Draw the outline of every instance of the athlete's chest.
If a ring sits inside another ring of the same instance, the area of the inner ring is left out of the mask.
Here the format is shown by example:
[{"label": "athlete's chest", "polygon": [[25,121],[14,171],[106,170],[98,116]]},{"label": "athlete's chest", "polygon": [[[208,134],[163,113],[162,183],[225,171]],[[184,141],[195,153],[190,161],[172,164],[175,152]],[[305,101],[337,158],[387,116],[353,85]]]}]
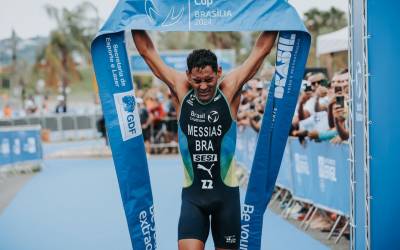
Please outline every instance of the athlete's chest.
[{"label": "athlete's chest", "polygon": [[200,103],[195,97],[194,93],[190,93],[184,100],[181,109],[179,124],[185,135],[189,137],[202,138],[211,138],[223,136],[224,132],[228,130],[232,122],[229,107],[225,99],[219,91],[212,100],[206,104]]}]

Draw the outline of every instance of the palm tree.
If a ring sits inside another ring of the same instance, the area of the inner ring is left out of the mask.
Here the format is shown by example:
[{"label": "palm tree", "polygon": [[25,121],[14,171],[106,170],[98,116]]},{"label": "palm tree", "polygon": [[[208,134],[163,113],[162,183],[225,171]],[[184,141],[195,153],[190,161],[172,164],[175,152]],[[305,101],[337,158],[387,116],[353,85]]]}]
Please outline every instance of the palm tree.
[{"label": "palm tree", "polygon": [[74,59],[78,55],[83,56],[88,66],[92,65],[90,53],[90,44],[98,29],[99,25],[99,19],[97,9],[93,4],[85,2],[70,10],[65,8],[59,9],[51,5],[45,5],[46,11],[50,18],[56,21],[56,29],[51,32],[49,42],[37,58],[36,67],[44,74],[46,85],[55,87],[60,84],[62,89],[62,94],[66,102],[67,95],[66,90],[70,82],[81,78]]},{"label": "palm tree", "polygon": [[316,40],[317,36],[323,34],[331,32],[342,28],[347,25],[347,21],[346,16],[344,12],[332,6],[328,11],[321,11],[316,8],[313,8],[304,13],[304,22],[306,26],[310,32],[312,37],[312,41],[310,53],[311,55],[309,58],[309,63],[316,65],[317,64],[316,55]]}]

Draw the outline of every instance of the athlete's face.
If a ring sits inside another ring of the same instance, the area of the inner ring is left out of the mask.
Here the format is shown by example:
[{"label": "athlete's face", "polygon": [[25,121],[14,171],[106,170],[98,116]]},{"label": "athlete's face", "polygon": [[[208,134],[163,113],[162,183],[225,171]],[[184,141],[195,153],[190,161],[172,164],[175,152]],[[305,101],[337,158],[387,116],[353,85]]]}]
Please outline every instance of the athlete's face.
[{"label": "athlete's face", "polygon": [[207,102],[213,97],[216,90],[217,84],[220,77],[222,73],[222,69],[219,67],[217,71],[218,72],[214,72],[211,66],[207,66],[203,68],[193,68],[190,73],[187,71],[188,80],[192,88],[194,89],[198,99],[203,102]]}]

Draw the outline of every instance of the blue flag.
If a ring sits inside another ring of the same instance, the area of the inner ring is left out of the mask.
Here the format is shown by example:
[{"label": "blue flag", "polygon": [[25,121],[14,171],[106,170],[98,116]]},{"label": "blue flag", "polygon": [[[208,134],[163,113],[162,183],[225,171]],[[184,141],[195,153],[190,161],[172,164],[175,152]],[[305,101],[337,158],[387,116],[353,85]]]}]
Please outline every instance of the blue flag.
[{"label": "blue flag", "polygon": [[[276,71],[270,90],[259,138],[242,216],[241,249],[260,249],[262,221],[263,215],[271,195],[279,169],[299,91],[310,43],[310,37],[296,11],[285,0],[243,0],[239,1],[225,0],[146,0],[142,1],[132,0],[124,0],[119,2],[110,16],[92,43],[92,54],[99,91],[123,203],[130,233],[133,249],[156,249],[153,202],[146,157],[140,123],[125,43],[124,30],[132,29],[171,31],[279,31]],[[132,39],[129,35],[126,39]]]}]

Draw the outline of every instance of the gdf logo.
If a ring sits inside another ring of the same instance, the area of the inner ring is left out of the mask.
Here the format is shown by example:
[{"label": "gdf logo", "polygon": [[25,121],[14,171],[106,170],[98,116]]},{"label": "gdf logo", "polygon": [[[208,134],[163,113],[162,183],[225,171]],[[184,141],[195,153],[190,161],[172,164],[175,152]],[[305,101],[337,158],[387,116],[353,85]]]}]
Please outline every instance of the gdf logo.
[{"label": "gdf logo", "polygon": [[133,113],[135,110],[136,103],[135,98],[131,95],[127,95],[122,98],[123,105],[123,109],[128,113],[132,113],[126,117],[129,130],[129,132],[133,134],[136,133],[136,126],[134,117]]},{"label": "gdf logo", "polygon": [[141,134],[141,130],[140,119],[138,111],[136,107],[137,103],[132,90],[127,92],[117,93],[114,94],[115,107],[118,115],[118,118],[122,136],[123,141],[133,138]]},{"label": "gdf logo", "polygon": [[219,115],[217,111],[211,111],[208,115],[208,121],[211,123],[216,123],[219,119]]},{"label": "gdf logo", "polygon": [[131,95],[127,95],[129,96],[125,96],[122,98],[123,106],[123,107],[126,112],[133,113],[135,109],[136,103],[135,98]]}]

